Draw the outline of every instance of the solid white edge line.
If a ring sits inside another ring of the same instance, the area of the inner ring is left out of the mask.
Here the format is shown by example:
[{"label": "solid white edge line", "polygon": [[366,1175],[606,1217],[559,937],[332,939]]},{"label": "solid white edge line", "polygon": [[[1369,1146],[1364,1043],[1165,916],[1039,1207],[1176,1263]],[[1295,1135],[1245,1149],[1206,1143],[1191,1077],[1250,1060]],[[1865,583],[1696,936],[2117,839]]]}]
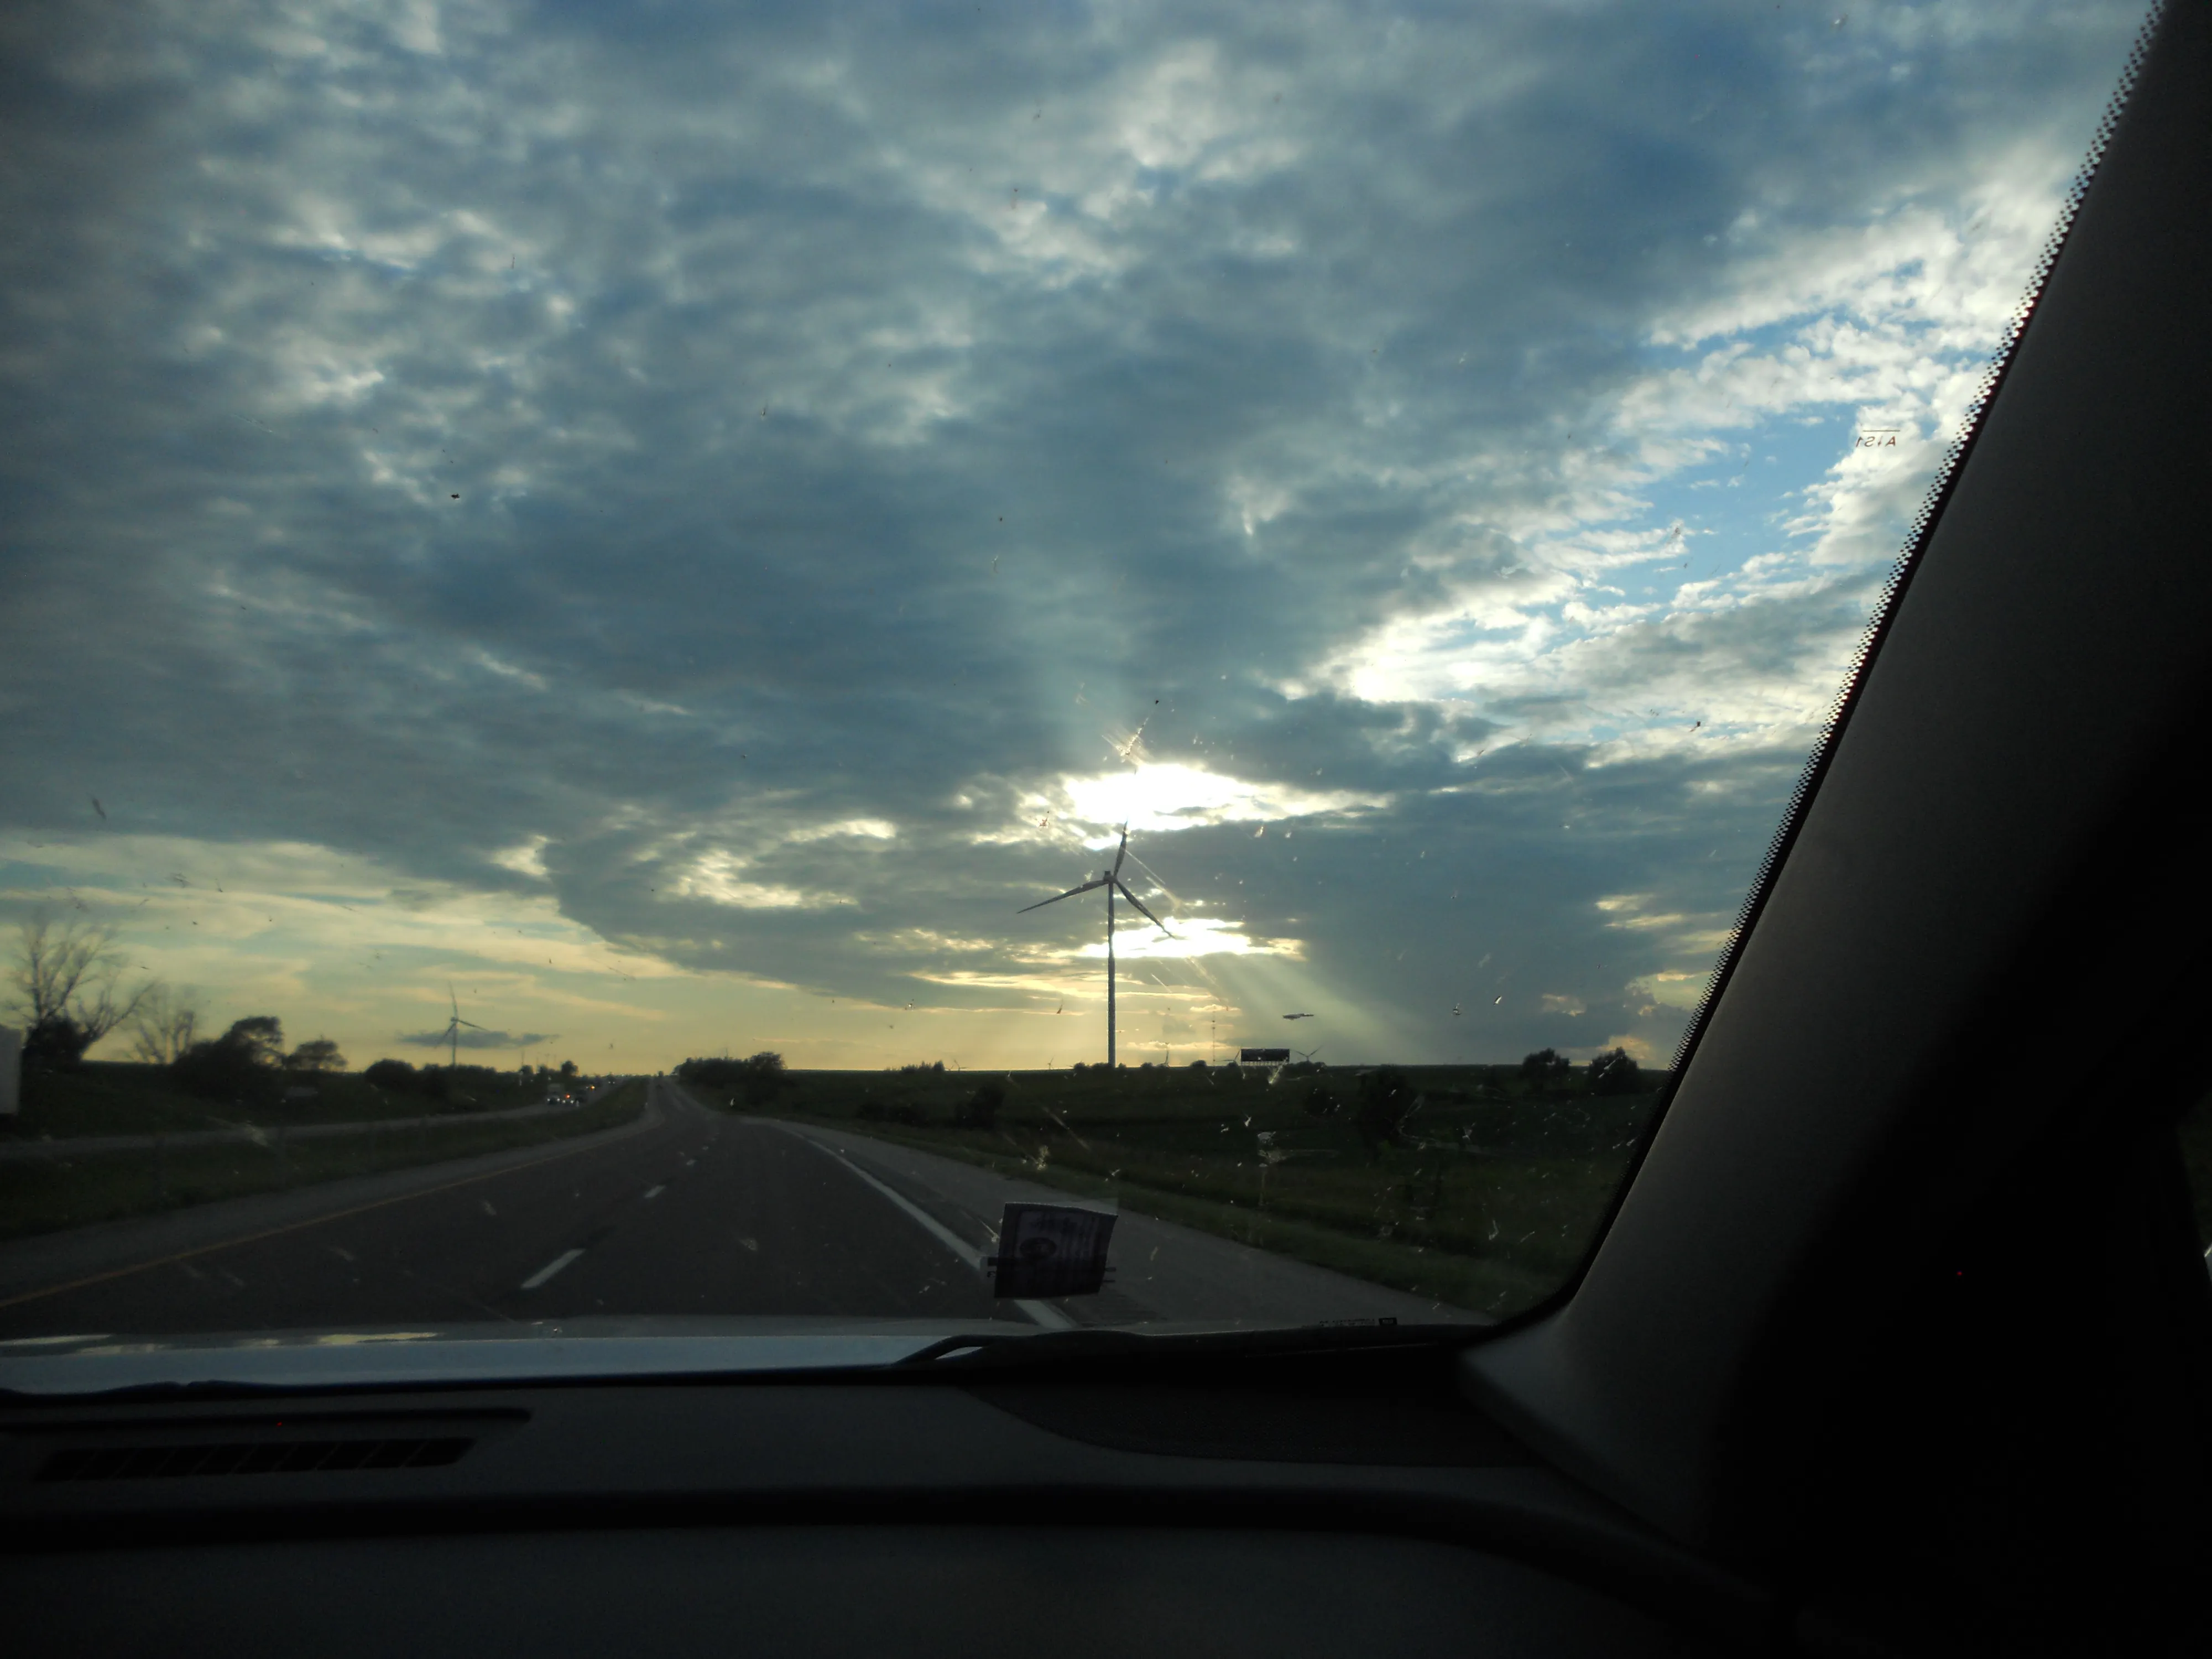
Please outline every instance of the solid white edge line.
[{"label": "solid white edge line", "polygon": [[1078,1328],[1078,1322],[1045,1302],[1033,1299],[1012,1299],[1015,1306],[1038,1325],[1047,1329],[1060,1330]]},{"label": "solid white edge line", "polygon": [[800,1131],[792,1130],[797,1137],[823,1151],[900,1209],[979,1275],[988,1276],[982,1252],[945,1227],[940,1222],[883,1182],[856,1165],[839,1150]]},{"label": "solid white edge line", "polygon": [[[990,1277],[982,1253],[966,1243],[907,1198],[854,1163],[837,1149],[795,1127],[787,1131],[824,1152],[905,1212],[983,1278]],[[1048,1304],[1038,1300],[1009,1298],[1012,1304],[1041,1328],[1055,1330],[1077,1328],[1077,1322]]]},{"label": "solid white edge line", "polygon": [[532,1291],[540,1287],[584,1254],[582,1248],[570,1249],[551,1261],[524,1282],[520,1287],[524,1291]]}]

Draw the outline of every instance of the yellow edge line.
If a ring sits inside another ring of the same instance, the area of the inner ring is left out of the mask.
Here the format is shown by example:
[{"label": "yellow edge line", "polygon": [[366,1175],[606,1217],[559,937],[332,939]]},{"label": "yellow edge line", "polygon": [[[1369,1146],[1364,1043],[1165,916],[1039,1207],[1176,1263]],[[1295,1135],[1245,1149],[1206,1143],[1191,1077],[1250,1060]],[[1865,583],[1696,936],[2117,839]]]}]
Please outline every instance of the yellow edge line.
[{"label": "yellow edge line", "polygon": [[0,1299],[0,1310],[118,1279],[202,1255],[232,1249],[526,1170],[591,1148],[578,1144],[536,1158],[428,1188],[186,1250]]}]

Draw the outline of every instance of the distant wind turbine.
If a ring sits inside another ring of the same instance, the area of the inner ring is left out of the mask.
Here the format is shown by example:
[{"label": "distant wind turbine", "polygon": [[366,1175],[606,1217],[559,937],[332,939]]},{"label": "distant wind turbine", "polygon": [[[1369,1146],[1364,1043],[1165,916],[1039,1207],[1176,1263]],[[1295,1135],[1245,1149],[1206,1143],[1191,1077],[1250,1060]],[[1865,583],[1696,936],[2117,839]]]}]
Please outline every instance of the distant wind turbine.
[{"label": "distant wind turbine", "polygon": [[444,1034],[449,1043],[449,1068],[458,1066],[458,1033],[463,1028],[476,1030],[485,1029],[471,1022],[462,1019],[458,1013],[458,1002],[452,986],[449,981],[449,1001],[452,1006],[452,1013],[448,1026]]},{"label": "distant wind turbine", "polygon": [[1133,908],[1171,939],[1175,937],[1123,884],[1118,873],[1127,854],[1127,826],[1122,826],[1120,846],[1113,866],[1095,878],[1035,905],[1021,908],[1019,915],[1103,886],[1107,891],[1106,927],[1108,993],[1107,1006],[1107,1066],[1110,1070],[1115,1063],[1115,972],[1114,896],[1117,890]]}]

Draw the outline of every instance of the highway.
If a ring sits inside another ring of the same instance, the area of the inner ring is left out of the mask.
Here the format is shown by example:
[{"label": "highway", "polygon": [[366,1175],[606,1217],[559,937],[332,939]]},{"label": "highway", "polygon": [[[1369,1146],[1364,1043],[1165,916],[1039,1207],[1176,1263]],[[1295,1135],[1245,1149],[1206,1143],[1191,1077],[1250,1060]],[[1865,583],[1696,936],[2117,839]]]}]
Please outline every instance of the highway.
[{"label": "highway", "polygon": [[1298,1324],[1326,1319],[1468,1317],[1454,1310],[1140,1216],[1123,1215],[1113,1241],[1114,1280],[1101,1295],[1050,1303],[995,1302],[981,1266],[1008,1199],[1066,1201],[1067,1195],[866,1137],[709,1111],[667,1079],[654,1079],[637,1121],[574,1140],[245,1199],[0,1244],[0,1340],[92,1333],[146,1336],[282,1329],[382,1329],[653,1316],[1008,1321],[1046,1327],[1155,1321]]}]

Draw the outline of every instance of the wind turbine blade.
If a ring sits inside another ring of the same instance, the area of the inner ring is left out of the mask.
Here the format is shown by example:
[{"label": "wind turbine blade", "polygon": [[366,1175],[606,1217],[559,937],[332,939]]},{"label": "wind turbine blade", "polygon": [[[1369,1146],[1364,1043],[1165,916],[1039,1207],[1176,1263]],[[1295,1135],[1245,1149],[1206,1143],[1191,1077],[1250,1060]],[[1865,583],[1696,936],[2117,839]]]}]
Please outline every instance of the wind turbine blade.
[{"label": "wind turbine blade", "polygon": [[1105,884],[1109,878],[1102,878],[1091,880],[1033,905],[1021,908],[1016,914],[1023,914],[1067,897],[1079,894]]},{"label": "wind turbine blade", "polygon": [[1136,897],[1125,884],[1115,879],[1114,884],[1129,903],[1170,938],[1176,937]]},{"label": "wind turbine blade", "polygon": [[1126,823],[1122,828],[1119,849],[1109,876],[1118,882],[1120,871],[1127,854],[1128,830]]},{"label": "wind turbine blade", "polygon": [[483,1030],[484,1028],[476,1023],[462,1019],[456,1021],[459,1025],[470,1029]]}]

